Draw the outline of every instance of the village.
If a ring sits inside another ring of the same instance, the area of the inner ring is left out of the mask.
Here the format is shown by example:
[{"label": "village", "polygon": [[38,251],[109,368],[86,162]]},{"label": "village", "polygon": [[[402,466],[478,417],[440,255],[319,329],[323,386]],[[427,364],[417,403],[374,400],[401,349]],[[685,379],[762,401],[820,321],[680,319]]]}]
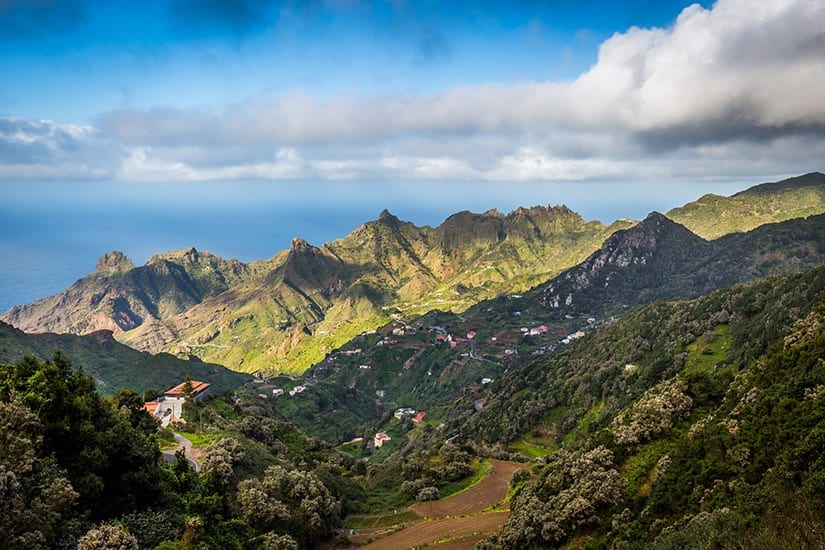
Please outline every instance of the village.
[{"label": "village", "polygon": [[[371,453],[394,443],[391,430],[385,429],[394,422],[410,421],[412,426],[426,425],[438,430],[441,420],[427,416],[427,410],[466,392],[470,394],[477,410],[483,409],[485,390],[504,372],[523,361],[551,353],[612,321],[586,318],[571,331],[570,324],[538,319],[528,310],[514,309],[496,319],[484,318],[485,312],[468,317],[442,312],[431,312],[414,320],[406,320],[400,312],[392,313],[393,321],[377,330],[363,333],[346,346],[331,353],[320,363],[312,367],[301,377],[257,373],[253,382],[248,385],[256,398],[269,402],[271,407],[311,432],[320,422],[329,427],[325,435],[339,441],[367,441]],[[369,405],[356,407],[341,402],[341,394],[354,395]]]}]

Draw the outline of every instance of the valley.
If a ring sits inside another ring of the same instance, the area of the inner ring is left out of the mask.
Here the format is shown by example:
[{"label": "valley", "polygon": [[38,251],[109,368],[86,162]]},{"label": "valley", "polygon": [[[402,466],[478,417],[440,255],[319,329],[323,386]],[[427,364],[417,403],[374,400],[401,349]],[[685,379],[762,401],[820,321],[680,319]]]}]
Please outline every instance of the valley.
[{"label": "valley", "polygon": [[0,550],[743,550],[825,549],[825,12],[824,0],[629,0],[625,2],[447,2],[388,0],[115,2],[0,0],[0,361]]},{"label": "valley", "polygon": [[[459,548],[594,547],[643,543],[652,548],[778,540],[792,528],[801,546],[820,528],[821,475],[825,284],[825,204],[817,206],[825,175],[810,175],[755,187],[732,197],[705,197],[665,215],[654,212],[639,222],[590,223],[564,207],[537,207],[504,213],[457,213],[437,228],[417,227],[385,211],[343,239],[315,247],[299,239],[267,261],[244,264],[192,249],[160,254],[139,268],[118,252],[103,256],[95,271],[61,294],[6,312],[0,331],[0,419],[4,438],[16,438],[0,455],[17,484],[1,544],[31,535],[52,544],[113,520],[139,538],[139,547],[171,549],[193,540],[213,548],[346,546]],[[214,390],[207,399],[187,401],[170,428],[159,428],[145,410],[143,398],[186,380],[207,381]],[[71,488],[41,526],[34,522],[42,497],[56,486]],[[182,437],[192,442],[199,468],[173,453]],[[796,512],[777,512],[777,500]]]}]

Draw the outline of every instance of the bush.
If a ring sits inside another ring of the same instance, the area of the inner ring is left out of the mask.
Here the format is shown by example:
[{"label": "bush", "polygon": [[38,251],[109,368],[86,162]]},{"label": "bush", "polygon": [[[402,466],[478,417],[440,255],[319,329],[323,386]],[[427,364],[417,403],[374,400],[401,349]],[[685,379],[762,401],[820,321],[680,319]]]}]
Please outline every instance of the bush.
[{"label": "bush", "polygon": [[97,528],[92,529],[78,541],[77,550],[138,550],[139,546],[136,538],[126,530],[126,528],[118,524],[104,524]]},{"label": "bush", "polygon": [[423,502],[428,501],[438,500],[440,497],[440,493],[438,488],[433,486],[428,486],[421,489],[416,496],[416,500]]}]

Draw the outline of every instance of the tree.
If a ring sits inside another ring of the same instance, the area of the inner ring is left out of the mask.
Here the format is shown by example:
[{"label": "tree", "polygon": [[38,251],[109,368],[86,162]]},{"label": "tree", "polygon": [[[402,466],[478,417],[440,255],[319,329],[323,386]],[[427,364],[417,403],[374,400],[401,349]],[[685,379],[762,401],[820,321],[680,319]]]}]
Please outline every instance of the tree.
[{"label": "tree", "polygon": [[11,401],[7,403],[0,401],[0,548],[45,548],[52,545],[63,530],[61,525],[78,498],[78,494],[60,470],[42,456],[41,424],[37,416],[24,405],[20,396],[16,392],[11,394]]},{"label": "tree", "polygon": [[[101,398],[95,388],[94,381],[80,369],[73,371],[71,363],[64,355],[57,352],[52,360],[43,362],[33,357],[26,357],[16,364],[0,372],[0,400],[8,402],[16,393],[19,402],[36,416],[39,424],[40,456],[53,456],[79,497],[79,502],[83,508],[90,511],[93,521],[131,512],[155,502],[162,492],[164,475],[160,462],[161,455],[156,443],[131,424],[132,410],[123,414],[116,407],[117,399],[111,401]],[[133,397],[125,394],[123,398],[129,401]]]},{"label": "tree", "polygon": [[340,522],[340,503],[314,473],[287,469],[281,466],[276,465],[268,468],[263,478],[242,481],[238,487],[238,501],[245,519],[256,530],[261,533],[273,532],[290,535],[304,546],[309,546],[313,543],[330,537]]},{"label": "tree", "polygon": [[194,392],[194,387],[190,376],[187,372],[182,388],[182,393],[184,398],[187,402],[191,402]]},{"label": "tree", "polygon": [[125,529],[122,525],[116,524],[104,524],[97,528],[92,529],[78,541],[78,550],[138,550],[138,543],[136,538]]},{"label": "tree", "polygon": [[423,502],[427,501],[438,500],[440,497],[440,493],[438,488],[434,486],[428,486],[421,489],[416,496],[416,500]]},{"label": "tree", "polygon": [[499,541],[504,548],[523,548],[548,545],[559,546],[580,529],[598,523],[600,513],[618,502],[624,493],[626,482],[615,468],[613,453],[608,449],[601,446],[578,455],[562,449],[552,456],[549,467],[537,481],[527,483],[512,501],[510,517],[502,530]]},{"label": "tree", "polygon": [[110,399],[114,407],[122,412],[132,426],[147,435],[155,433],[158,428],[158,421],[149,414],[144,408],[144,401],[139,394],[130,389],[121,389],[114,395]]}]

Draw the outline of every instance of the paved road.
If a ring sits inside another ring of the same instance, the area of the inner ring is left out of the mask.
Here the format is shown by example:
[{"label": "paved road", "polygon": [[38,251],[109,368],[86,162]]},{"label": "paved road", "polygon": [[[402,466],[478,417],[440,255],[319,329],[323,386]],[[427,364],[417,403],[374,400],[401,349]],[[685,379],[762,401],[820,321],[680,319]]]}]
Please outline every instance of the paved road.
[{"label": "paved road", "polygon": [[200,472],[200,466],[198,462],[192,458],[192,449],[193,445],[191,441],[177,433],[174,433],[174,438],[178,446],[174,449],[162,451],[165,462],[174,463],[176,459],[175,455],[178,449],[184,449],[184,453],[187,459],[192,466],[195,472]]}]

